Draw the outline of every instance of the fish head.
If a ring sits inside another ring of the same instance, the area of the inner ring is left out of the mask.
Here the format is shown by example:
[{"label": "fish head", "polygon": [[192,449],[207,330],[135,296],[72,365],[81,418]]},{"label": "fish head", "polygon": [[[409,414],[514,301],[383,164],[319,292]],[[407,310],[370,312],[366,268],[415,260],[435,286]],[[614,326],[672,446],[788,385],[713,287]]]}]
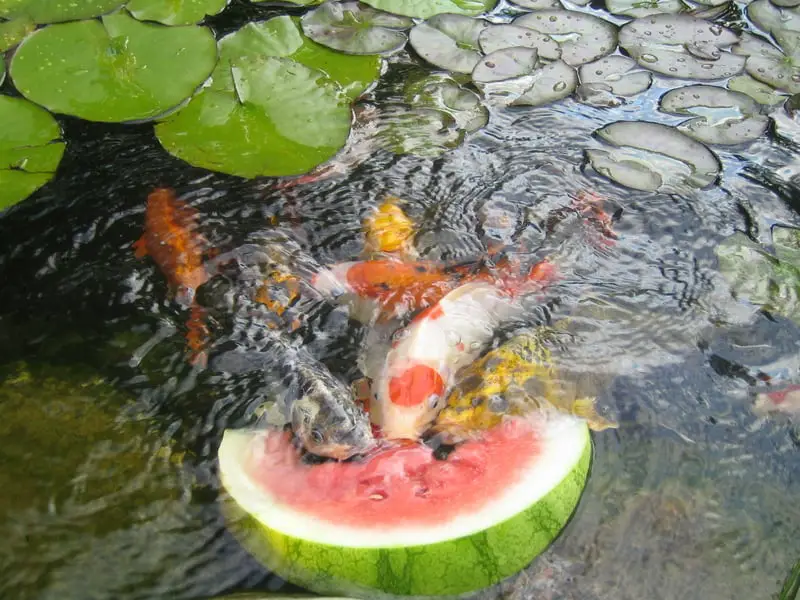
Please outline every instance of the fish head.
[{"label": "fish head", "polygon": [[507,395],[509,390],[505,380],[501,374],[486,371],[482,368],[487,360],[482,360],[466,372],[447,397],[446,405],[436,418],[433,429],[444,443],[455,443],[465,440],[477,432],[486,430],[499,423],[509,407]]},{"label": "fish head", "polygon": [[370,451],[376,444],[368,417],[356,405],[349,391],[343,385],[340,396],[336,399],[322,397],[318,394],[308,393],[294,402],[291,409],[291,422],[294,433],[308,452],[321,456],[342,460]]},{"label": "fish head", "polygon": [[446,375],[436,368],[425,364],[415,364],[398,371],[384,382],[383,399],[375,406],[375,419],[385,437],[392,439],[418,439],[428,427],[445,404]]}]

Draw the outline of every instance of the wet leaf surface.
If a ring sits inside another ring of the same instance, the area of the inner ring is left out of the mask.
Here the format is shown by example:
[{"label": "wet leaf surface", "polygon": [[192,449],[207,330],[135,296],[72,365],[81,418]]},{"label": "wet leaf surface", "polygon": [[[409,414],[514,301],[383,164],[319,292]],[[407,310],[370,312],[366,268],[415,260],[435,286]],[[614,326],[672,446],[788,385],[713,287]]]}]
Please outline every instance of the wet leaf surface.
[{"label": "wet leaf surface", "polygon": [[480,97],[473,92],[459,85],[454,79],[447,75],[433,74],[419,80],[411,81],[406,85],[405,94],[407,102],[413,106],[432,108],[449,114],[455,121],[456,126],[468,133],[475,131],[483,127],[488,123],[489,117],[488,111],[481,101]]},{"label": "wet leaf surface", "polygon": [[77,116],[88,120],[114,122],[153,118],[174,107],[189,97],[210,74],[217,60],[216,44],[210,30],[200,27],[172,27],[142,23],[122,12],[97,20],[79,21],[46,27],[29,36],[14,54],[10,71],[18,90],[29,99],[55,112]]},{"label": "wet leaf surface", "polygon": [[12,19],[21,18],[28,18],[39,24],[54,23],[76,20],[88,19],[109,13],[124,4],[126,0],[86,0],[70,1],[48,0],[3,0],[0,4],[0,18]]},{"label": "wet leaf surface", "polygon": [[399,15],[418,18],[426,19],[435,15],[447,13],[459,15],[476,16],[488,11],[497,4],[497,0],[365,0],[365,3],[375,8]]},{"label": "wet leaf surface", "polygon": [[577,74],[574,68],[563,61],[558,60],[545,65],[535,70],[529,78],[534,82],[520,96],[513,100],[512,104],[518,106],[541,106],[567,97],[574,91],[577,85]]},{"label": "wet leaf surface", "polygon": [[23,99],[0,96],[0,211],[24,199],[38,189],[53,177],[65,150],[65,144],[60,140],[61,132],[58,124],[48,112]]},{"label": "wet leaf surface", "polygon": [[480,33],[488,25],[484,21],[462,16],[448,14],[435,16],[416,26],[412,29],[409,35],[411,46],[420,56],[433,65],[452,72],[461,73],[471,73],[481,58],[479,39]]},{"label": "wet leaf surface", "polygon": [[517,78],[531,73],[539,66],[538,53],[535,48],[516,47],[498,50],[486,56],[479,61],[472,73],[472,79],[477,85]]},{"label": "wet leaf surface", "polygon": [[727,86],[729,89],[746,94],[761,104],[767,106],[774,106],[782,103],[786,100],[787,96],[777,92],[770,86],[753,78],[748,75],[742,75],[729,79]]},{"label": "wet leaf surface", "polygon": [[455,119],[444,111],[422,107],[407,107],[400,105],[390,105],[381,110],[381,124],[377,137],[380,146],[396,154],[408,154],[424,158],[435,158],[459,146],[463,142],[465,131],[457,126]]},{"label": "wet leaf surface", "polygon": [[3,52],[17,45],[30,33],[35,29],[35,23],[29,18],[22,17],[7,21],[0,21],[0,52]]},{"label": "wet leaf surface", "polygon": [[636,0],[606,0],[605,4],[608,11],[617,15],[639,18],[659,14],[672,14],[681,12],[685,5],[679,0],[651,0],[643,2]]},{"label": "wet leaf surface", "polygon": [[368,7],[356,2],[327,2],[319,7],[305,14],[301,19],[303,32],[314,41],[330,48],[352,54],[383,54],[397,51],[405,45],[408,36],[403,32],[413,25],[412,20]]},{"label": "wet leaf surface", "polygon": [[143,21],[153,21],[168,25],[189,25],[201,22],[206,16],[218,14],[227,6],[229,0],[130,0],[126,5],[126,9],[136,18]]},{"label": "wet leaf surface", "polygon": [[582,66],[579,71],[581,86],[592,86],[598,89],[606,89],[613,94],[620,96],[632,96],[643,92],[649,88],[652,83],[652,74],[646,71],[642,71],[634,60],[620,55],[612,55]]},{"label": "wet leaf surface", "polygon": [[479,38],[479,44],[485,54],[490,54],[498,50],[516,47],[535,48],[541,58],[548,60],[558,60],[561,56],[561,49],[557,42],[548,35],[540,33],[529,28],[515,25],[507,24],[503,25],[490,25],[481,31]]}]

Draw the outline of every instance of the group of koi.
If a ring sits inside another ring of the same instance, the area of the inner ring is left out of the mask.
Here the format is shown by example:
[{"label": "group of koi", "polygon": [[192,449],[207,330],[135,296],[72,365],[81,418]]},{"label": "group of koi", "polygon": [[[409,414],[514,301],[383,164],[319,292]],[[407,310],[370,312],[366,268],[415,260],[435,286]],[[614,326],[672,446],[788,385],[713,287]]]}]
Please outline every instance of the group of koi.
[{"label": "group of koi", "polygon": [[[419,259],[414,247],[414,224],[392,196],[364,220],[365,250],[361,260],[306,269],[310,273],[296,274],[285,264],[276,268],[275,257],[289,238],[262,239],[257,261],[270,265],[250,272],[249,283],[237,292],[246,305],[248,318],[260,313],[265,324],[259,348],[246,348],[233,356],[250,360],[268,347],[283,357],[279,364],[269,366],[291,374],[295,393],[282,404],[278,420],[289,424],[299,445],[313,455],[342,460],[368,453],[382,445],[434,438],[445,444],[458,444],[513,416],[556,410],[584,418],[593,430],[617,426],[595,413],[593,399],[576,397],[575,388],[559,378],[548,347],[559,337],[557,326],[520,330],[511,339],[492,349],[498,330],[524,318],[526,299],[534,299],[559,277],[556,261],[551,257],[529,265],[499,244],[491,245],[482,258],[453,265]],[[198,230],[197,212],[167,189],[156,189],[148,197],[144,234],[135,245],[137,258],[149,254],[167,278],[176,301],[188,308],[187,337],[190,363],[204,368],[207,364],[209,330],[205,322],[208,309],[198,302],[195,292],[219,273],[231,256],[213,251]],[[346,386],[309,352],[293,343],[289,334],[268,317],[281,314],[299,297],[304,286],[326,301],[349,307],[351,316],[369,327],[360,365],[364,378]],[[584,192],[573,202],[573,212],[599,232],[604,243],[612,244],[615,237],[600,198]],[[280,302],[269,291],[278,283],[288,290]],[[228,371],[231,357],[215,366]]]}]

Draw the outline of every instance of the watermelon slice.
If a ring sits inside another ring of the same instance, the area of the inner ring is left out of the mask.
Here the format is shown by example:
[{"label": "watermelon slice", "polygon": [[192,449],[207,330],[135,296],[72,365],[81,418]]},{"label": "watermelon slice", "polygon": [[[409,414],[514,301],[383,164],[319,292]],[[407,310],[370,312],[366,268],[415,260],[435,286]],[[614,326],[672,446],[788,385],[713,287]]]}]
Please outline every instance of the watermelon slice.
[{"label": "watermelon slice", "polygon": [[421,444],[393,446],[360,462],[331,462],[315,465],[304,464],[284,433],[226,430],[219,451],[220,477],[226,490],[231,528],[252,553],[283,578],[318,593],[373,598],[400,596],[455,596],[487,587],[521,570],[555,539],[574,511],[585,484],[591,457],[591,441],[586,424],[566,414],[533,420],[509,420],[455,449],[444,461],[435,458],[431,449]]}]

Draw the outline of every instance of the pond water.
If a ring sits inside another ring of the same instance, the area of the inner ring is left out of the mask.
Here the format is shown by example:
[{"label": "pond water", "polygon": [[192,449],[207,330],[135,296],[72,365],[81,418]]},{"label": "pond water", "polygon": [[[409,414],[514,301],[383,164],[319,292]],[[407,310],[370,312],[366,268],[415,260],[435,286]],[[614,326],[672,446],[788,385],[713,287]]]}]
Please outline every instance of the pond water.
[{"label": "pond water", "polygon": [[[307,253],[322,264],[356,259],[363,247],[361,220],[388,195],[399,196],[417,226],[416,247],[425,258],[462,260],[482,252],[481,207],[499,205],[525,223],[519,238],[536,254],[549,246],[542,224],[583,190],[605,198],[618,238],[612,247],[599,246],[570,220],[559,225],[563,277],[548,290],[545,301],[527,316],[530,324],[568,319],[575,336],[559,358],[560,365],[620,428],[594,433],[593,471],[576,513],[557,541],[525,571],[479,596],[517,599],[772,598],[800,555],[800,436],[791,415],[754,413],[754,390],[765,376],[792,383],[800,367],[800,333],[790,308],[767,310],[738,298],[721,272],[716,250],[737,231],[769,248],[772,225],[800,226],[800,153],[788,113],[777,112],[766,131],[747,145],[711,146],[722,165],[719,180],[703,189],[680,182],[651,191],[633,189],[602,176],[587,163],[585,149],[603,147],[593,132],[616,121],[651,121],[674,126],[687,118],[658,111],[659,98],[668,90],[692,82],[655,76],[652,87],[617,107],[592,106],[571,97],[539,107],[491,105],[489,123],[434,159],[367,148],[334,175],[284,188],[273,178],[242,179],[191,166],[161,149],[150,124],[99,124],[59,115],[68,145],[55,179],[0,217],[0,455],[3,496],[0,502],[0,597],[10,599],[197,599],[246,590],[297,590],[254,561],[227,530],[220,510],[216,451],[225,428],[244,426],[264,399],[262,379],[193,368],[185,357],[185,310],[170,299],[165,278],[151,262],[135,259],[131,245],[142,233],[146,196],[157,186],[171,187],[199,211],[202,231],[212,246],[228,250],[243,245],[250,235],[279,226],[293,235]],[[312,301],[306,325],[297,332],[309,350],[345,382],[358,378],[357,357],[366,332],[341,309]],[[379,107],[403,102],[403,83],[411,70],[429,67],[409,49],[393,55],[367,102]],[[252,20],[304,11],[236,3],[209,21],[219,37]],[[212,354],[238,335],[223,318],[212,326]],[[740,13],[720,19],[751,27]],[[582,11],[608,17],[602,4]],[[502,4],[494,14],[500,22],[510,7]],[[2,92],[16,94],[8,81]]]}]

